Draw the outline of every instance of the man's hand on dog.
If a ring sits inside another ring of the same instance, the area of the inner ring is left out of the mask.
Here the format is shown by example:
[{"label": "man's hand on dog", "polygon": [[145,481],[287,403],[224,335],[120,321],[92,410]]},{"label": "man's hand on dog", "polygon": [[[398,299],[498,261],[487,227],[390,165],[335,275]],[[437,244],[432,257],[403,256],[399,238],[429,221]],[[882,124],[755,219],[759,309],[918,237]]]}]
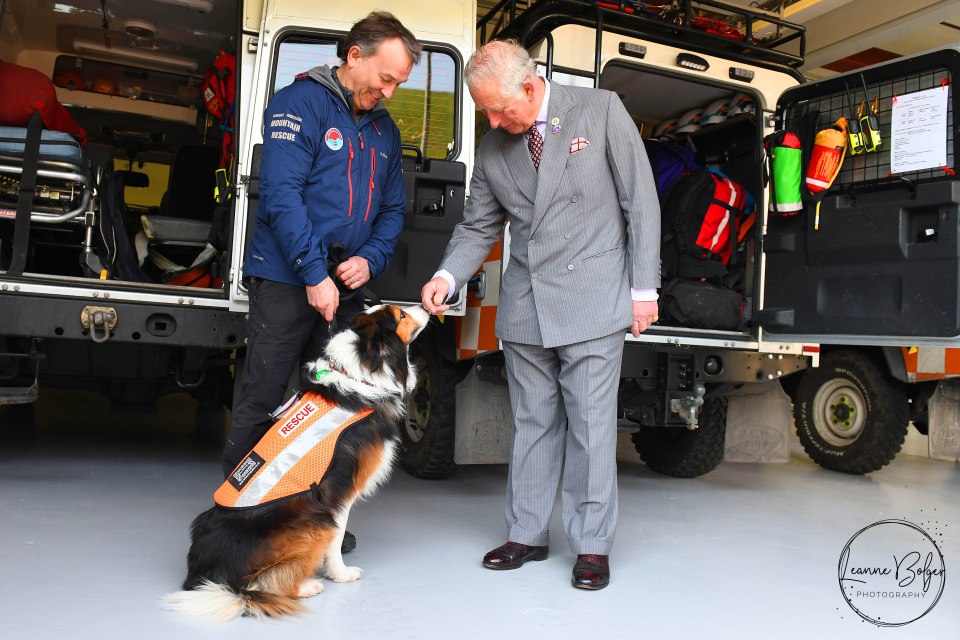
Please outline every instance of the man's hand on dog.
[{"label": "man's hand on dog", "polygon": [[327,323],[332,323],[336,310],[339,304],[339,292],[333,280],[329,276],[316,285],[307,285],[306,288],[308,303],[324,317]]},{"label": "man's hand on dog", "polygon": [[449,283],[442,277],[439,276],[432,279],[425,284],[421,293],[423,307],[432,315],[439,315],[444,313],[449,309],[448,305],[442,304],[446,299],[449,293]]},{"label": "man's hand on dog", "polygon": [[365,258],[358,256],[353,256],[344,261],[336,268],[336,277],[341,280],[348,289],[353,290],[360,288],[370,280],[371,276],[368,262]]}]

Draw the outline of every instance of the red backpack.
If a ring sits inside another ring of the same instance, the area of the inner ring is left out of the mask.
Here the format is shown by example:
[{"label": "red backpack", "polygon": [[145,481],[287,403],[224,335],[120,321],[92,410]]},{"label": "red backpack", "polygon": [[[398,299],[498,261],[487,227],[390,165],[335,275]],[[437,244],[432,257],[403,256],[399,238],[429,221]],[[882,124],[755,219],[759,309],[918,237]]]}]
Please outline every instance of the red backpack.
[{"label": "red backpack", "polygon": [[700,171],[685,175],[676,181],[664,199],[662,206],[662,239],[661,256],[665,280],[673,278],[718,278],[724,275],[736,245],[738,225],[746,202],[746,190],[738,183],[709,171]]}]

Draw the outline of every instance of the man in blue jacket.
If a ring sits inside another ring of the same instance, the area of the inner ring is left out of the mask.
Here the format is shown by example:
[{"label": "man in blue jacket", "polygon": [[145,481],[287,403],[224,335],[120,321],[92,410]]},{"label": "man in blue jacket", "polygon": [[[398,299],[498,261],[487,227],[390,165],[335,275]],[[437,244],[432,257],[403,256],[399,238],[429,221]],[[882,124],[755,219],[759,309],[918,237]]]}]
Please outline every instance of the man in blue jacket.
[{"label": "man in blue jacket", "polygon": [[[340,67],[319,66],[299,75],[293,83],[275,94],[265,110],[260,195],[254,234],[244,268],[250,299],[247,351],[241,388],[234,402],[231,432],[221,461],[227,477],[274,422],[268,415],[282,403],[289,379],[299,364],[318,358],[329,337],[328,325],[335,320],[345,323],[363,309],[363,295],[350,295],[386,269],[403,226],[406,197],[402,176],[400,132],[379,100],[391,97],[419,60],[421,47],[410,31],[388,12],[374,12],[353,26],[343,42]],[[331,274],[327,271],[333,245],[343,245],[343,259]]]}]

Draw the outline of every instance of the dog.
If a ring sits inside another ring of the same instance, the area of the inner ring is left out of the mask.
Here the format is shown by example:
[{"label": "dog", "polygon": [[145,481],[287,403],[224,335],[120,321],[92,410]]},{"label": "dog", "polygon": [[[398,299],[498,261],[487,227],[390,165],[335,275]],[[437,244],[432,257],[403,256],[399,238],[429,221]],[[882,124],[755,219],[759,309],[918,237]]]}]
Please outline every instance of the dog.
[{"label": "dog", "polygon": [[[409,358],[409,345],[427,324],[430,317],[421,306],[402,308],[391,305],[378,305],[357,316],[348,329],[335,334],[328,343],[323,357],[308,366],[310,382],[306,394],[313,392],[316,403],[298,404],[288,409],[215,494],[216,505],[198,516],[192,524],[187,576],[181,590],[163,599],[165,607],[183,614],[220,622],[242,615],[273,617],[304,612],[299,600],[323,592],[324,584],[314,576],[319,572],[335,582],[351,582],[361,578],[362,569],[344,565],[340,547],[351,507],[357,499],[371,495],[390,475],[405,409],[404,396],[416,386],[416,372]],[[260,463],[257,451],[270,438],[278,439],[297,435],[309,415],[326,402],[357,420],[348,426],[341,426],[334,446],[327,444],[330,462],[321,478],[310,478],[310,487],[291,495],[240,508],[257,481],[251,479],[262,466],[266,478],[269,463]],[[241,482],[246,493],[240,499],[237,487]]]}]

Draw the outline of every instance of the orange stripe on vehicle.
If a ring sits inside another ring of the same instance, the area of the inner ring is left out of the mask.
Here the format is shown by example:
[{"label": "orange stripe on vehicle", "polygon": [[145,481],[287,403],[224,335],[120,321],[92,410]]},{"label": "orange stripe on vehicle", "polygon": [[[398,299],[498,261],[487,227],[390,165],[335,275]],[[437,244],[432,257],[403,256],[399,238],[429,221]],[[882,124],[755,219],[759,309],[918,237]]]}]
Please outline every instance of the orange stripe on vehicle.
[{"label": "orange stripe on vehicle", "polygon": [[903,355],[906,371],[910,373],[917,373],[919,353],[918,350],[907,347],[902,347],[901,350]]},{"label": "orange stripe on vehicle", "polygon": [[468,292],[464,316],[455,318],[455,327],[457,339],[457,357],[462,360],[498,350],[499,344],[495,334],[495,325],[499,299],[500,278],[502,267],[503,245],[501,239],[491,249],[481,268],[477,273],[484,272],[486,279],[486,296],[481,300],[472,292]]},{"label": "orange stripe on vehicle", "polygon": [[945,348],[944,363],[944,373],[947,375],[960,375],[960,349],[956,348]]},{"label": "orange stripe on vehicle", "polygon": [[495,334],[495,327],[497,307],[481,307],[480,312],[480,329],[478,337],[478,350],[485,351],[492,351],[498,349],[498,341]]}]

